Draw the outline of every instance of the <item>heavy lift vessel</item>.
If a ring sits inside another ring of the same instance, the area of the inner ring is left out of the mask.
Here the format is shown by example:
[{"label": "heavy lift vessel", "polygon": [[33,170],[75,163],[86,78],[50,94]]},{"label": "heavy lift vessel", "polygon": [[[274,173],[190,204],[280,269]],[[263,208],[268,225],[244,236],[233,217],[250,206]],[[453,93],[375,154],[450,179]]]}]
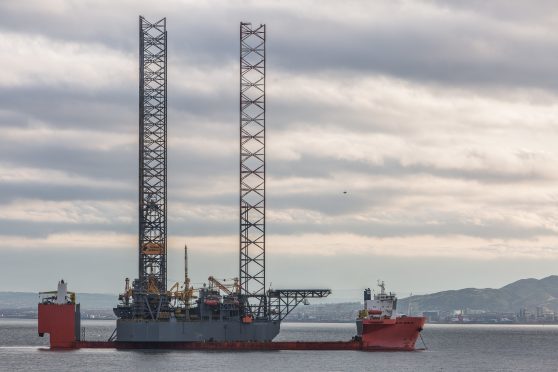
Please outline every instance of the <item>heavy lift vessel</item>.
[{"label": "heavy lift vessel", "polygon": [[[65,282],[61,281],[56,292],[47,292],[39,306],[38,332],[41,337],[46,333],[50,333],[50,345],[52,349],[69,348],[160,349],[205,350],[359,350],[368,351],[397,350],[408,351],[415,350],[415,345],[425,322],[425,317],[397,316],[396,311],[397,299],[393,293],[386,294],[383,283],[380,284],[381,290],[372,300],[370,288],[364,291],[364,309],[360,311],[356,320],[357,330],[357,335],[349,341],[287,341],[279,342],[264,340],[228,340],[178,341],[117,341],[113,339],[106,341],[86,341],[80,339],[80,327],[79,304],[75,304],[75,294],[67,291]],[[211,304],[219,303],[216,292],[213,298],[210,293],[205,300]]]},{"label": "heavy lift vessel", "polygon": [[311,298],[324,298],[332,292],[328,289],[266,289],[265,266],[265,25],[253,26],[249,23],[240,23],[240,201],[239,205],[240,233],[239,277],[226,284],[210,275],[207,286],[192,288],[188,275],[187,247],[185,247],[185,275],[183,283],[176,283],[167,290],[167,42],[166,19],[151,23],[140,17],[139,22],[140,49],[139,58],[139,247],[139,276],[131,283],[126,277],[124,293],[119,296],[120,303],[113,309],[118,319],[116,329],[108,341],[100,342],[80,340],[79,304],[75,303],[75,295],[67,294],[66,285],[62,280],[55,296],[46,296],[39,305],[38,334],[50,333],[51,348],[155,348],[225,350],[383,350],[387,349],[412,350],[425,318],[410,318],[403,320],[395,317],[395,303],[388,305],[396,298],[383,296],[370,303],[370,292],[365,293],[365,303],[378,308],[365,309],[357,322],[359,334],[352,341],[318,342],[271,342],[279,333],[281,321],[300,303],[306,303]]}]

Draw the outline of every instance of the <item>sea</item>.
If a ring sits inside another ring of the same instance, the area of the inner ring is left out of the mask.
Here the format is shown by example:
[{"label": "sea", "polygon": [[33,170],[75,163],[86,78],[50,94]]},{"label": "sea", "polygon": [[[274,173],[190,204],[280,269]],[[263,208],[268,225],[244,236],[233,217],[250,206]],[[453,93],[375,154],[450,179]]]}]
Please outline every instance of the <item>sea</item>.
[{"label": "sea", "polygon": [[[0,371],[7,371],[178,371],[558,371],[558,325],[449,325],[427,324],[416,346],[423,349],[411,352],[314,351],[238,351],[234,352],[212,351],[171,351],[82,349],[69,351],[52,351],[48,349],[48,336],[38,337],[36,320],[0,319]],[[283,323],[281,332],[276,340],[349,340],[355,333],[355,324],[343,323]],[[86,340],[107,340],[115,328],[115,321],[86,320],[82,322]]]}]

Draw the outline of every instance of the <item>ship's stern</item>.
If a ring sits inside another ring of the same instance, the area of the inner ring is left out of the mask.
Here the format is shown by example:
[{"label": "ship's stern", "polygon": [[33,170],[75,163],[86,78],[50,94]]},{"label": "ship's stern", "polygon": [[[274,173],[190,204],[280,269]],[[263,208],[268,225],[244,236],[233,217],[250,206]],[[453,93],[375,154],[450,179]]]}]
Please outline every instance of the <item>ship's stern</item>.
[{"label": "ship's stern", "polygon": [[74,348],[76,344],[80,339],[80,305],[75,302],[75,293],[67,291],[66,283],[63,280],[59,282],[57,291],[39,293],[46,296],[38,306],[38,335],[42,338],[47,332],[50,336],[50,347],[55,349],[64,348]]}]

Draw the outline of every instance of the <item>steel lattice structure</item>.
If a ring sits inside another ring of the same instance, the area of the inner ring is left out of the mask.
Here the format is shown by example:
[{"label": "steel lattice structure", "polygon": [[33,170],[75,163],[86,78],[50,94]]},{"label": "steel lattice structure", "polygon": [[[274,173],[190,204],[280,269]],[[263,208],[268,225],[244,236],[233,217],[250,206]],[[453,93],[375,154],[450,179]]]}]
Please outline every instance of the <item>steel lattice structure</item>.
[{"label": "steel lattice structure", "polygon": [[140,44],[139,63],[140,70],[139,77],[139,160],[139,288],[141,292],[158,293],[166,293],[167,272],[166,268],[167,232],[167,48],[166,17],[154,23],[150,23],[140,16],[139,23]]},{"label": "steel lattice structure", "polygon": [[282,321],[285,317],[289,315],[292,310],[305,301],[310,298],[323,298],[331,294],[331,289],[280,289],[278,290],[270,290],[268,294],[269,298],[270,316],[271,320],[278,320]]},{"label": "steel lattice structure", "polygon": [[267,317],[267,308],[265,292],[265,36],[265,25],[253,26],[249,23],[240,23],[240,30],[240,279],[241,295],[247,300],[250,312],[256,317]]}]

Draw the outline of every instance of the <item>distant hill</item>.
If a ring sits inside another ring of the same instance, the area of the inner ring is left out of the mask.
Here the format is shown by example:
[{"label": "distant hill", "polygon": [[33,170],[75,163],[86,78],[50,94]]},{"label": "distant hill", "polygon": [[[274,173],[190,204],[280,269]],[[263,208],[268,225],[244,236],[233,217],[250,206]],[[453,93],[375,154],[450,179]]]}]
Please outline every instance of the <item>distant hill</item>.
[{"label": "distant hill", "polygon": [[[39,301],[39,297],[37,293],[23,292],[0,292],[0,309],[17,309],[36,308]],[[117,295],[107,294],[78,293],[76,296],[81,305],[82,310],[106,310],[111,309],[117,304]]]},{"label": "distant hill", "polygon": [[538,306],[545,307],[550,310],[558,311],[558,276],[553,275],[542,279],[522,279],[498,289],[487,288],[483,289],[470,288],[446,291],[430,294],[413,296],[399,300],[398,311],[403,313],[407,311],[410,301],[412,313],[420,313],[424,311],[437,310],[444,312],[449,312],[459,309],[469,309],[499,312],[517,312],[523,308],[531,310]]}]

